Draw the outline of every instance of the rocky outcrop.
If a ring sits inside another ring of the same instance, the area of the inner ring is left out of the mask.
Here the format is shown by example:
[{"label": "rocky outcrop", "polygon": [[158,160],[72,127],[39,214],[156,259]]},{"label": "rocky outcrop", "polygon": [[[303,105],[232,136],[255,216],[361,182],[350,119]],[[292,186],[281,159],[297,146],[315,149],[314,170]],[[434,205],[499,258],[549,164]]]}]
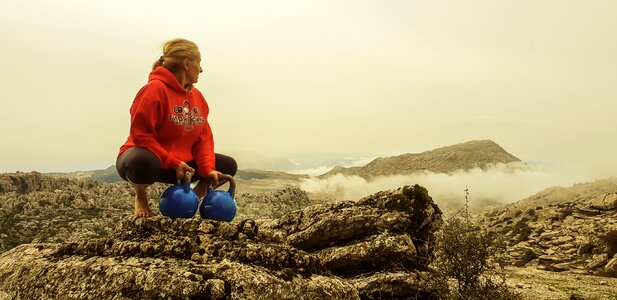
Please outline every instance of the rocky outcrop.
[{"label": "rocky outcrop", "polygon": [[197,219],[171,219],[164,217],[145,219],[124,218],[107,237],[86,239],[78,242],[22,245],[0,255],[0,298],[54,298],[60,295],[68,299],[280,299],[374,299],[389,298],[432,299],[437,292],[424,271],[432,257],[434,233],[441,225],[441,213],[424,188],[416,186],[378,193],[355,202],[313,206],[286,214],[279,219],[257,222],[250,219],[238,219],[232,223]]},{"label": "rocky outcrop", "polygon": [[344,202],[338,204],[315,206],[285,215],[272,224],[264,225],[280,239],[297,248],[314,253],[319,256],[326,266],[335,273],[342,276],[354,276],[365,271],[378,271],[382,268],[390,270],[398,268],[424,269],[431,257],[434,238],[433,234],[441,225],[441,212],[433,202],[424,188],[417,186],[398,189],[396,192],[380,192],[355,202]]},{"label": "rocky outcrop", "polygon": [[304,208],[312,204],[306,192],[295,186],[287,186],[272,192],[252,193],[237,193],[235,197],[238,209],[237,214],[238,218],[248,217],[256,219],[264,218],[269,219],[279,218],[283,215],[292,211]]},{"label": "rocky outcrop", "polygon": [[310,177],[308,175],[300,174],[296,174],[288,173],[280,171],[273,171],[254,169],[246,169],[242,170],[238,170],[235,176],[235,178],[242,180],[266,179],[270,179],[274,180],[278,179],[287,180],[295,180],[306,179]]},{"label": "rocky outcrop", "polygon": [[556,187],[548,189],[528,198],[507,206],[490,209],[485,212],[480,221],[488,229],[504,236],[507,242],[510,261],[517,266],[532,265],[540,269],[554,271],[572,271],[586,273],[596,273],[617,274],[615,267],[617,259],[614,255],[617,250],[617,179],[606,179],[588,183],[578,184],[568,188]]},{"label": "rocky outcrop", "polygon": [[13,174],[2,174],[0,177],[0,193],[15,192],[21,194],[44,190],[53,190],[66,187],[71,185],[74,186],[82,187],[94,184],[88,181],[74,181],[64,178],[54,178],[42,175],[41,173],[35,172],[28,173],[18,172]]},{"label": "rocky outcrop", "polygon": [[[32,172],[24,173],[0,174],[0,253],[23,243],[48,243],[72,241],[108,236],[119,221],[133,215],[134,191],[126,182],[110,183],[103,183],[88,179],[72,179],[51,177]],[[312,204],[305,192],[296,187],[288,186],[271,192],[253,193],[235,193],[238,204],[238,218],[277,218],[288,212],[306,207]],[[154,214],[158,214],[158,201],[161,194],[169,185],[157,183],[148,188],[150,204]]]},{"label": "rocky outcrop", "polygon": [[493,141],[489,140],[481,140],[477,141],[472,141],[444,147],[420,153],[412,153],[389,157],[382,158],[378,158],[366,165],[361,167],[353,167],[347,168],[338,166],[319,177],[327,177],[338,174],[349,175],[354,175],[369,179],[380,176],[386,176],[406,174],[427,171],[439,173],[447,173],[459,170],[466,170],[476,168],[485,168],[491,165],[503,163],[503,164],[521,162],[518,158],[509,153]]},{"label": "rocky outcrop", "polygon": [[[24,243],[37,242],[57,242],[99,237],[108,235],[112,229],[121,219],[132,215],[134,194],[133,190],[127,183],[117,183],[111,184],[101,183],[88,179],[76,179],[56,178],[42,175],[36,172],[24,173],[0,174],[0,252],[7,250]],[[152,200],[157,199],[166,186],[161,184],[156,184],[149,189],[149,195]],[[152,201],[151,206],[156,208],[156,201]]]}]

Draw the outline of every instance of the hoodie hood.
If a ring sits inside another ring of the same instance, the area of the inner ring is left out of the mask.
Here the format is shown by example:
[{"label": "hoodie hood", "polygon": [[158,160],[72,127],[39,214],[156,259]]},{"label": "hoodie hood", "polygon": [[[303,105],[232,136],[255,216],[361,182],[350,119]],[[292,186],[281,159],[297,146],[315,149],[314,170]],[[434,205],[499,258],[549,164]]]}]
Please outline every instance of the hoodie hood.
[{"label": "hoodie hood", "polygon": [[[164,67],[159,66],[152,71],[149,76],[149,82],[151,81],[158,80],[164,83],[166,86],[175,91],[186,94],[187,92],[185,89],[177,79],[174,74]],[[191,88],[192,90],[192,85]]]}]

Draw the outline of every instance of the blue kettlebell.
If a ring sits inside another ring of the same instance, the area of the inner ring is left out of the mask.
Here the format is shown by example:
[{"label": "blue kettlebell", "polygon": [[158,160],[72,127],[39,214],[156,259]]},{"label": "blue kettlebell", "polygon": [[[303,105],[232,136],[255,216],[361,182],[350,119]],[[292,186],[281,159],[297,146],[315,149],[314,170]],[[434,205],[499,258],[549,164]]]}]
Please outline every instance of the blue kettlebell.
[{"label": "blue kettlebell", "polygon": [[166,189],[163,193],[160,199],[159,206],[162,215],[174,218],[190,218],[194,216],[199,206],[199,198],[190,186],[191,178],[190,173],[186,172],[183,184],[179,179],[178,183]]},{"label": "blue kettlebell", "polygon": [[230,187],[228,191],[215,190],[211,187],[209,187],[206,195],[203,200],[199,209],[201,217],[205,219],[212,219],[214,220],[231,222],[236,215],[237,205],[234,199],[235,187],[235,182],[232,176],[228,175],[218,176],[225,178],[230,183]]}]

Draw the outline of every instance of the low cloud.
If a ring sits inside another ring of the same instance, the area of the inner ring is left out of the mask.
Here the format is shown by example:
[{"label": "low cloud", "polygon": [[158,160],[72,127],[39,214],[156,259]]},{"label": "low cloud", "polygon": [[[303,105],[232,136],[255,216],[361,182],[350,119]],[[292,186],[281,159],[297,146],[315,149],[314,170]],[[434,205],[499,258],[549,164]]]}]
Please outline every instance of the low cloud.
[{"label": "low cloud", "polygon": [[411,185],[418,184],[428,189],[430,195],[441,208],[461,208],[465,202],[465,188],[469,190],[469,202],[472,209],[480,209],[488,205],[510,203],[523,199],[551,186],[565,186],[596,179],[591,173],[574,165],[553,165],[537,163],[527,165],[515,164],[496,164],[484,170],[477,168],[465,171],[458,171],[446,174],[440,173],[427,172],[410,175],[400,175],[381,177],[368,181],[358,176],[347,176],[340,174],[335,175],[326,179],[312,178],[302,180],[300,187],[304,190],[316,197],[327,197],[339,200],[356,200],[382,190],[395,189],[405,185]]},{"label": "low cloud", "polygon": [[[301,169],[285,170],[289,173],[296,174],[305,174],[311,176],[316,176],[324,174],[333,169],[333,167],[338,166],[348,167],[363,166],[373,161],[377,157],[346,157],[337,161],[337,163],[333,165],[313,167],[314,168],[305,168]],[[301,165],[300,163],[296,165]]]}]

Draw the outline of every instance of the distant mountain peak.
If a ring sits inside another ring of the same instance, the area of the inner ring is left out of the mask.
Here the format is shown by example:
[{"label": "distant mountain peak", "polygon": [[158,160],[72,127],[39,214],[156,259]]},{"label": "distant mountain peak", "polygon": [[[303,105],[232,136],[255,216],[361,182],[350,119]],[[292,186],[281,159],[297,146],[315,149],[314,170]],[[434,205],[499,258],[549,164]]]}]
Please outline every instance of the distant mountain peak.
[{"label": "distant mountain peak", "polygon": [[355,175],[367,178],[400,174],[408,174],[425,171],[430,171],[440,173],[446,173],[462,169],[465,170],[478,167],[483,168],[490,164],[517,162],[522,160],[509,153],[492,140],[474,140],[443,147],[420,153],[410,153],[389,157],[377,158],[366,165],[362,167],[356,167],[346,168],[338,166],[319,177],[326,177],[340,173],[346,175]]}]

